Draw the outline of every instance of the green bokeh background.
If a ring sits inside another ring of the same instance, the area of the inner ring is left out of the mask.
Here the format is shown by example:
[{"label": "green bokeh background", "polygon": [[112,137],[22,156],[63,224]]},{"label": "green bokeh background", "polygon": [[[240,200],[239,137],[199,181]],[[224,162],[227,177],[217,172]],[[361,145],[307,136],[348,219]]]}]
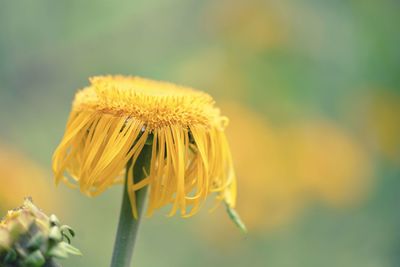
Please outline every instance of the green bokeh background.
[{"label": "green bokeh background", "polygon": [[[88,77],[101,74],[137,75],[189,85],[207,91],[219,101],[236,101],[278,125],[315,116],[331,119],[355,135],[363,134],[358,124],[366,115],[356,107],[365,97],[382,94],[400,95],[400,2],[395,0],[335,1],[295,0],[204,1],[172,0],[108,1],[0,0],[0,141],[14,146],[50,171],[52,153],[62,136],[75,90],[86,85]],[[202,238],[202,231],[212,230],[200,226],[210,215],[206,210],[191,219],[166,218],[163,211],[144,221],[135,253],[134,266],[344,266],[400,266],[399,161],[392,161],[371,149],[376,181],[366,200],[355,208],[348,210],[333,210],[314,204],[296,220],[273,231],[257,232],[242,236],[232,228],[233,244],[215,242]],[[64,267],[109,266],[122,188],[115,187],[96,199],[89,199],[60,185],[56,190],[63,201],[63,210],[50,211],[75,228],[78,236],[74,243],[85,255],[65,260]],[[13,207],[3,207],[0,202],[2,212]],[[399,115],[392,123],[400,123]],[[220,207],[216,212],[224,213]]]}]

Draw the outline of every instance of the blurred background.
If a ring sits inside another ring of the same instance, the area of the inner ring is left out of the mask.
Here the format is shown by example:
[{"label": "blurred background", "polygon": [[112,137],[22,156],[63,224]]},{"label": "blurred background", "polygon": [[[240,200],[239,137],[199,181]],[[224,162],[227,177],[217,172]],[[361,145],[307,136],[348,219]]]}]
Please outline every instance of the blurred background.
[{"label": "blurred background", "polygon": [[97,198],[89,199],[62,185],[55,187],[51,175],[51,156],[62,136],[75,91],[88,84],[87,77],[103,74],[137,75],[191,86],[208,92],[214,96],[223,113],[230,117],[228,135],[232,148],[239,181],[238,209],[250,231],[245,237],[232,225],[222,206],[212,213],[206,208],[190,219],[166,218],[164,210],[144,220],[135,253],[135,266],[333,266],[400,266],[400,88],[400,2],[395,0],[333,1],[299,0],[213,0],[199,1],[174,0],[105,1],[0,0],[0,214],[21,204],[23,196],[31,195],[35,203],[49,213],[56,213],[61,220],[78,231],[74,243],[85,255],[72,258],[63,263],[66,267],[109,266],[119,212],[122,187],[117,186]]}]

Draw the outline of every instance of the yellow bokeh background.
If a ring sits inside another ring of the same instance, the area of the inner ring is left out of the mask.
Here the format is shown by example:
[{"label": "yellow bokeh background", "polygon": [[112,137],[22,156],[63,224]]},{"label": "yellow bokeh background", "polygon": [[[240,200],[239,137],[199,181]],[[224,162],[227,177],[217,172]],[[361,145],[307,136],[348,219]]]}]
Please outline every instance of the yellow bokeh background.
[{"label": "yellow bokeh background", "polygon": [[78,232],[73,244],[85,254],[63,262],[63,266],[109,266],[123,188],[117,185],[96,198],[86,198],[76,190],[55,186],[50,168],[52,154],[61,139],[76,90],[87,85],[89,76],[113,74],[134,75],[186,85],[206,91],[214,97],[223,114],[230,118],[227,131],[238,179],[237,210],[247,225],[248,235],[242,235],[229,219],[222,204],[212,212],[213,202],[206,204],[196,216],[189,219],[164,217],[169,207],[144,220],[135,251],[134,266],[312,266],[399,266],[400,214],[398,210],[400,180],[400,55],[398,51],[400,39],[397,28],[399,4],[395,1],[320,1],[294,0],[204,1],[160,0],[116,1],[97,0],[57,2],[49,0],[31,1],[3,1],[0,8],[0,209],[3,215],[7,210],[21,205],[25,196],[32,196],[34,203],[50,214],[55,212],[61,221],[72,226]]}]

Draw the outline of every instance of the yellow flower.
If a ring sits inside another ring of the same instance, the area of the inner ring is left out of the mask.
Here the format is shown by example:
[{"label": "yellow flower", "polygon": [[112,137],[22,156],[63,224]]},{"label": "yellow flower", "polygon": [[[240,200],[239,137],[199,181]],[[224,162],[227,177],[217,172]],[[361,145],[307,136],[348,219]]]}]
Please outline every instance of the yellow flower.
[{"label": "yellow flower", "polygon": [[[224,132],[227,120],[214,105],[214,101],[208,94],[170,83],[149,80],[137,77],[108,76],[90,78],[91,84],[76,94],[64,136],[53,156],[53,169],[57,183],[62,181],[74,187],[78,184],[81,192],[89,196],[98,195],[112,185],[124,182],[123,175],[128,162],[132,160],[126,181],[132,207],[133,216],[137,217],[135,198],[135,192],[146,186],[150,187],[148,214],[168,204],[174,204],[170,214],[175,214],[179,209],[183,217],[193,215],[199,208],[209,194],[215,192],[218,200],[224,200],[231,207],[235,206],[236,192],[236,184],[229,147]],[[152,143],[151,164],[146,178],[137,183],[134,182],[132,168],[146,143]],[[71,177],[63,176],[66,171]]]}]

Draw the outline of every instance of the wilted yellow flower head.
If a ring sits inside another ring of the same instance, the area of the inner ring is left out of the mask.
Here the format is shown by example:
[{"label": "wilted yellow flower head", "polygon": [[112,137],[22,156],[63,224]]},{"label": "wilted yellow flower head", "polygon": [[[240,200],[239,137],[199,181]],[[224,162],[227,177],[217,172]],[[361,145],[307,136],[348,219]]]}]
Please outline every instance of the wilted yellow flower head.
[{"label": "wilted yellow flower head", "polygon": [[[227,120],[214,105],[214,101],[208,94],[170,83],[149,80],[137,77],[108,76],[90,78],[91,84],[76,94],[64,136],[53,157],[53,169],[57,182],[62,181],[73,186],[79,184],[80,191],[89,196],[99,195],[111,185],[124,182],[123,175],[128,162],[132,160],[126,181],[134,215],[137,216],[134,192],[148,185],[150,189],[148,213],[172,202],[171,216],[179,209],[184,217],[195,213],[208,195],[214,191],[218,194],[217,199],[224,200],[233,207],[235,203],[236,193],[236,185],[230,152],[224,131]],[[137,183],[134,182],[132,168],[146,143],[152,145],[151,163],[145,179]],[[69,173],[71,179],[64,176],[65,172]]]}]

